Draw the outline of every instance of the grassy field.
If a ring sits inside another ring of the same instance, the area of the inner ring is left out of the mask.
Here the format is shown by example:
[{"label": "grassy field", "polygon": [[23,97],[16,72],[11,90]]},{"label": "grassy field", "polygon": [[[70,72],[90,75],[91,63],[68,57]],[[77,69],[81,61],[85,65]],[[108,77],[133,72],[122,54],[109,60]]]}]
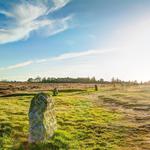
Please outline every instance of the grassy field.
[{"label": "grassy field", "polygon": [[[34,145],[29,145],[27,141],[28,141],[28,113],[30,102],[32,98],[37,91],[31,92],[24,91],[14,94],[10,94],[0,97],[0,150],[72,150],[150,150],[150,86],[119,86],[114,87],[110,85],[108,86],[99,86],[99,91],[94,91],[94,88],[89,87],[73,89],[69,90],[68,87],[64,88],[59,94],[58,96],[54,97],[55,103],[55,108],[57,120],[58,128],[53,137],[48,141]],[[44,91],[50,94],[50,91]]]}]

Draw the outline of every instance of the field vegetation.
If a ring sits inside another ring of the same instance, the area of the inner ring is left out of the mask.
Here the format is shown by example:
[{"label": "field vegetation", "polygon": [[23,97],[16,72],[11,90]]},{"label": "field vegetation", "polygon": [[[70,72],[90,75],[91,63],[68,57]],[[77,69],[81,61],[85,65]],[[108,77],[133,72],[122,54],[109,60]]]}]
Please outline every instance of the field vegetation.
[{"label": "field vegetation", "polygon": [[[98,84],[98,91],[95,91],[94,84],[41,84],[27,83],[21,84],[15,83],[11,85],[10,83],[3,83],[3,89],[1,89],[0,106],[0,150],[137,150],[149,150],[150,144],[150,100],[149,102],[150,94],[150,86],[146,85],[136,85],[132,86],[116,84],[115,87],[113,84],[105,85]],[[54,86],[60,89],[58,96],[53,97],[55,104],[55,111],[57,119],[58,128],[55,132],[54,136],[49,140],[43,143],[33,144],[32,145],[28,143],[28,137],[29,133],[28,130],[29,126],[28,117],[28,113],[30,102],[34,95],[39,92],[43,91],[52,95],[52,90]]]}]

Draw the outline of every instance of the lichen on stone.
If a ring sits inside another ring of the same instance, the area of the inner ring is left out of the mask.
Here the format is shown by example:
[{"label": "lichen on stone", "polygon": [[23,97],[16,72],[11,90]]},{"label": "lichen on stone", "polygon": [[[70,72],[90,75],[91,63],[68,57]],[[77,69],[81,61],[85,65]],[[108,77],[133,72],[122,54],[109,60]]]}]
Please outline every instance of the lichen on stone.
[{"label": "lichen on stone", "polygon": [[54,103],[51,97],[44,93],[40,93],[36,95],[35,95],[33,99],[31,101],[29,112],[29,142],[31,143],[40,142],[38,141],[43,141],[53,136],[54,132],[54,131],[56,128],[56,121],[54,109]]}]

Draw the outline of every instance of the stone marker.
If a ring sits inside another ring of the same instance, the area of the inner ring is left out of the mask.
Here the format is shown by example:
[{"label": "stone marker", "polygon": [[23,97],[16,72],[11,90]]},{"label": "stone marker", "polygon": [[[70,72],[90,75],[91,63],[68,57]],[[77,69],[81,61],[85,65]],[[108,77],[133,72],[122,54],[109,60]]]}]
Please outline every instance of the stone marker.
[{"label": "stone marker", "polygon": [[95,91],[98,91],[98,87],[99,86],[95,85]]},{"label": "stone marker", "polygon": [[57,96],[58,94],[58,90],[59,89],[55,88],[53,90],[53,96]]},{"label": "stone marker", "polygon": [[34,97],[31,102],[29,112],[29,133],[29,143],[35,143],[46,140],[47,139],[53,136],[54,132],[54,131],[56,128],[56,120],[54,110],[54,104],[52,98],[48,96],[49,95],[42,93],[40,93],[35,96]]}]

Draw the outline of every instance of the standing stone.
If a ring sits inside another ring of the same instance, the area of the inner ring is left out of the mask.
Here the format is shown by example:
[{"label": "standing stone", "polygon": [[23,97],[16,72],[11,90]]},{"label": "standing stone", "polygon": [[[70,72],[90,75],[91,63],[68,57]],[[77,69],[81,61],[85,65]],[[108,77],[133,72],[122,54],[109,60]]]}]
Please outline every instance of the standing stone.
[{"label": "standing stone", "polygon": [[95,91],[98,91],[98,87],[99,86],[95,85]]},{"label": "standing stone", "polygon": [[40,93],[35,96],[34,97],[31,102],[29,112],[29,133],[29,141],[30,143],[34,143],[42,141],[47,139],[53,136],[54,132],[54,131],[56,128],[56,120],[54,110],[54,104],[52,98],[48,96],[49,95],[42,93]]},{"label": "standing stone", "polygon": [[53,96],[57,96],[58,94],[58,90],[59,89],[55,88],[53,90]]}]

